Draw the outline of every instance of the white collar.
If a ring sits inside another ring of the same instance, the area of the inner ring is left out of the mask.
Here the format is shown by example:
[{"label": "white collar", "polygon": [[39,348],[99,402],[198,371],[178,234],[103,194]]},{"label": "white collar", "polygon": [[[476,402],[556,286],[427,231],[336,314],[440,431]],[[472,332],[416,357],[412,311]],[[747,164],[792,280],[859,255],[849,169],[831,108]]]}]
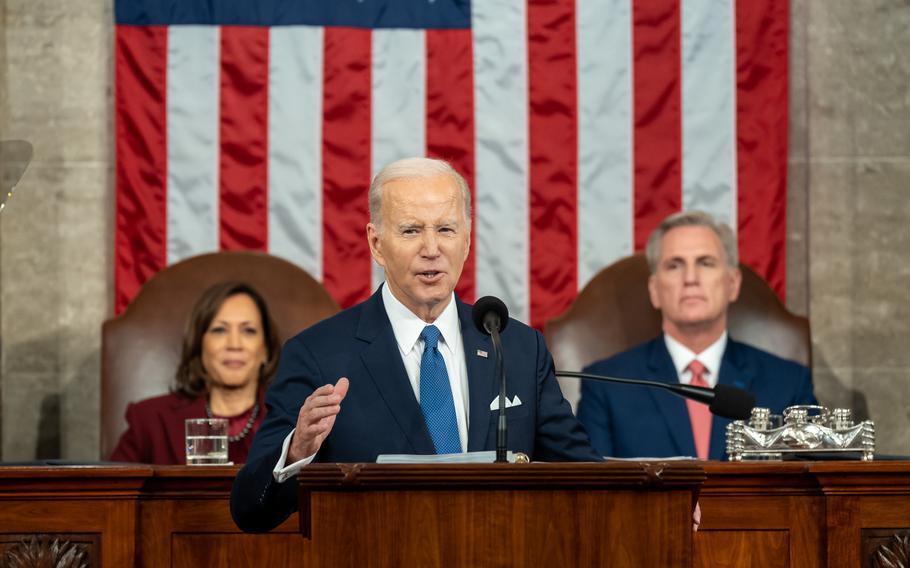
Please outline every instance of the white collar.
[{"label": "white collar", "polygon": [[[420,318],[395,297],[387,283],[382,285],[382,296],[385,309],[391,323],[396,340],[402,353],[407,354],[413,349],[420,337],[421,332],[429,324]],[[450,349],[454,349],[459,331],[459,322],[456,301],[452,292],[448,305],[433,323],[439,330],[444,344],[448,345]]]},{"label": "white collar", "polygon": [[717,340],[700,353],[695,353],[668,334],[663,334],[665,343],[679,377],[689,376],[687,369],[690,363],[696,359],[704,365],[707,372],[706,380],[713,388],[717,383],[721,362],[728,340],[728,334],[726,329]]}]

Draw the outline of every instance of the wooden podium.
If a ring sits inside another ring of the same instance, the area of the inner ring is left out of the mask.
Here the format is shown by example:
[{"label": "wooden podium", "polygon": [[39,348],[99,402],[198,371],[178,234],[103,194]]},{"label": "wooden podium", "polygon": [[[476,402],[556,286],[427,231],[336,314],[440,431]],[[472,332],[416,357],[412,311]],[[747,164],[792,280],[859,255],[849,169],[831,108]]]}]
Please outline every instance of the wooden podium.
[{"label": "wooden podium", "polygon": [[527,464],[427,465],[325,464],[307,466],[299,475],[301,531],[318,553],[309,558],[307,566],[668,566],[691,566],[693,545],[692,516],[695,495],[705,478],[704,470],[695,462],[616,462],[604,464]]}]

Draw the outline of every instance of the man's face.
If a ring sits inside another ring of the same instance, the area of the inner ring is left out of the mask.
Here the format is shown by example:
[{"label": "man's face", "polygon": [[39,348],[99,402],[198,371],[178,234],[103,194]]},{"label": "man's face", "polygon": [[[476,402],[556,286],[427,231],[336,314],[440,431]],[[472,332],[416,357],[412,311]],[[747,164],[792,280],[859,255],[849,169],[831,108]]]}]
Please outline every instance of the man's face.
[{"label": "man's face", "polygon": [[447,305],[461,272],[469,251],[470,231],[465,222],[465,212],[461,192],[454,179],[447,175],[431,178],[404,178],[386,183],[382,189],[381,228],[371,223],[367,226],[368,239],[373,257],[385,270],[386,282],[394,296],[414,313],[428,322],[433,322]]},{"label": "man's face", "polygon": [[726,316],[728,304],[736,299],[740,290],[741,276],[739,269],[729,266],[719,237],[709,227],[695,226],[685,226],[672,229],[662,237],[660,249],[660,256],[656,270],[649,280],[649,291],[652,304],[663,313],[664,330],[681,339],[687,332],[698,331],[722,332],[726,327]]}]

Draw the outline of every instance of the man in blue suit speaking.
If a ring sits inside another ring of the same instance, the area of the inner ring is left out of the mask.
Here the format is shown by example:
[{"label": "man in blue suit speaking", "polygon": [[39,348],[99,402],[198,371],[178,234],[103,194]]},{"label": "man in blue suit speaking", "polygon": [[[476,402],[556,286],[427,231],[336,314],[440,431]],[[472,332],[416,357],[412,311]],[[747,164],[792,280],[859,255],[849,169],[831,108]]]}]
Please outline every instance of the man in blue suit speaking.
[{"label": "man in blue suit speaking", "polygon": [[[648,284],[651,303],[661,311],[663,335],[587,368],[586,372],[603,375],[681,383],[712,387],[719,382],[750,391],[755,397],[757,405],[779,413],[789,405],[816,404],[809,369],[737,341],[727,335],[727,306],[738,297],[741,282],[736,241],[731,229],[706,213],[692,211],[674,214],[664,220],[648,239],[646,253],[651,273]],[[584,380],[577,414],[588,431],[595,449],[602,455],[620,457],[696,456],[702,459],[723,459],[725,455],[725,430],[729,420],[712,415],[704,404],[684,400],[665,390]]]},{"label": "man in blue suit speaking", "polygon": [[[246,466],[237,475],[231,497],[231,510],[236,523],[244,531],[266,531],[278,525],[297,508],[295,473],[310,462],[371,462],[380,454],[435,454],[494,449],[499,386],[494,378],[494,360],[491,339],[474,328],[470,307],[459,300],[453,292],[470,249],[470,191],[464,179],[445,162],[416,157],[391,163],[376,175],[369,190],[370,218],[366,233],[373,258],[384,268],[386,281],[371,298],[303,331],[284,345],[276,379],[266,395],[268,413],[252,445]],[[553,362],[540,333],[514,320],[501,333],[507,381],[508,449],[525,453],[533,460],[560,461],[599,461],[555,379]]]}]

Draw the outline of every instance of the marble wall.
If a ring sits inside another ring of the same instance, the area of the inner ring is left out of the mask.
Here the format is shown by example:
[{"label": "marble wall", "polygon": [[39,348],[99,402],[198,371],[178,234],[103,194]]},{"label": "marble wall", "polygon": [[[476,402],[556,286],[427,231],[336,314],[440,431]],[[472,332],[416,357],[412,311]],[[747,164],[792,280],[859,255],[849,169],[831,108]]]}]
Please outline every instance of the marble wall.
[{"label": "marble wall", "polygon": [[96,459],[98,443],[100,323],[110,314],[110,277],[112,201],[111,52],[113,27],[110,1],[7,0],[3,3],[6,69],[3,78],[5,106],[2,139],[27,139],[34,146],[34,158],[4,212],[0,229],[0,341],[0,391],[2,395],[2,459],[9,460],[61,457],[72,459]]},{"label": "marble wall", "polygon": [[804,166],[808,174],[809,310],[814,332],[814,368],[817,388],[823,401],[849,405],[875,419],[880,452],[910,454],[910,350],[906,345],[910,323],[907,284],[910,271],[910,63],[905,54],[910,52],[910,3],[898,0],[871,0],[863,2],[811,0],[806,8],[804,22],[797,22],[805,34],[807,149]]},{"label": "marble wall", "polygon": [[[0,136],[8,130],[6,93],[7,93],[8,70],[6,54],[6,10],[5,3],[0,3]],[[2,450],[3,428],[2,422],[3,410],[2,365],[2,333],[0,333],[0,459],[2,459]],[[0,218],[0,291],[2,291],[2,276],[3,272],[2,253],[2,218]],[[2,293],[0,293],[0,318],[2,318]]]},{"label": "marble wall", "polygon": [[[910,368],[910,350],[903,346],[910,321],[904,279],[910,272],[910,231],[904,229],[910,218],[910,66],[910,4],[903,0],[791,0],[790,143],[788,222],[788,305],[812,318],[817,393],[824,404],[847,405],[876,420],[881,452],[910,454],[910,389],[905,385]],[[55,457],[77,460],[97,458],[98,438],[100,325],[111,313],[112,146],[112,0],[0,0],[0,139],[24,138],[33,142],[35,158],[0,221],[0,456],[5,461]]]}]

